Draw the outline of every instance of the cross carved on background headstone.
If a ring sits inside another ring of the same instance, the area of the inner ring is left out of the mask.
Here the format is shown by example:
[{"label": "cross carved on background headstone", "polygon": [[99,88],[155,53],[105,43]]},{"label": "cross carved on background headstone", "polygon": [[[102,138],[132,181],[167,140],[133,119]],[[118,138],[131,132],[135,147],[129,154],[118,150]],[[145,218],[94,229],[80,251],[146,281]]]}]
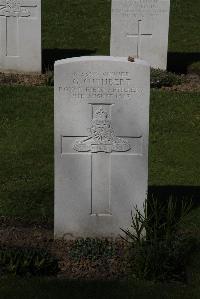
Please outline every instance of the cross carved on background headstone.
[{"label": "cross carved on background headstone", "polygon": [[36,8],[37,6],[34,0],[29,1],[23,0],[0,0],[0,17],[1,17],[5,18],[6,26],[6,44],[5,46],[6,56],[17,57],[18,57],[19,53],[19,20],[20,18],[31,17],[31,13],[30,8]]},{"label": "cross carved on background headstone", "polygon": [[142,33],[141,30],[141,24],[142,20],[138,20],[138,32],[135,34],[129,34],[129,33],[125,36],[132,38],[137,38],[137,54],[136,58],[141,58],[141,48],[142,38],[152,38],[152,34],[148,33]]}]

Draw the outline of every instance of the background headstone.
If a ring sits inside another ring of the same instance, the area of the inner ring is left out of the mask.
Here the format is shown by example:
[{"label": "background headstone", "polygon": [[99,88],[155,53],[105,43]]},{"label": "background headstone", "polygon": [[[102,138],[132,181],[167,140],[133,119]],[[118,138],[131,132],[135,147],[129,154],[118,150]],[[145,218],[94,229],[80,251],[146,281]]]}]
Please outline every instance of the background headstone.
[{"label": "background headstone", "polygon": [[27,72],[41,72],[41,0],[0,0],[0,70],[16,71]]},{"label": "background headstone", "polygon": [[166,69],[167,63],[168,38],[169,24],[170,0],[112,0],[111,27],[111,56],[126,56],[124,57],[132,56],[146,61],[154,68]]},{"label": "background headstone", "polygon": [[131,221],[131,211],[136,204],[141,209],[146,198],[148,170],[148,138],[149,116],[150,70],[149,65],[142,61],[130,62],[125,58],[107,57],[88,57],[74,58],[58,61],[55,65],[55,236],[68,238],[79,237],[116,237],[121,233],[120,228],[129,228]]}]

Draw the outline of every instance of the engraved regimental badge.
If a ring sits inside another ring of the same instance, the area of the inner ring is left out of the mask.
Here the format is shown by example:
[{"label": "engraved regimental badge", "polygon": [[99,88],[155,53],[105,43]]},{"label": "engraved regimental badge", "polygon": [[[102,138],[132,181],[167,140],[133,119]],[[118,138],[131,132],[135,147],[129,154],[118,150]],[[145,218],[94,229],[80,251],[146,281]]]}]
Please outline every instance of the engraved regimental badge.
[{"label": "engraved regimental badge", "polygon": [[79,152],[90,152],[94,153],[101,152],[109,153],[113,152],[123,152],[130,151],[131,147],[127,139],[121,138],[116,136],[113,127],[112,129],[111,118],[106,110],[103,106],[99,106],[95,112],[93,118],[91,122],[91,126],[89,130],[89,136],[75,142],[73,146],[73,149]]}]

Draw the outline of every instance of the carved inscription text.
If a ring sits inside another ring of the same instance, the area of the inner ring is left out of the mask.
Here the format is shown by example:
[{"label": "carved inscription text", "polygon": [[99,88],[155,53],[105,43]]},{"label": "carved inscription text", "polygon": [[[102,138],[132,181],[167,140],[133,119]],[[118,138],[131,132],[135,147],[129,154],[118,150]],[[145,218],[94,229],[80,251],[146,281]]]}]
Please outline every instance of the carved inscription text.
[{"label": "carved inscription text", "polygon": [[128,72],[84,72],[80,73],[78,72],[72,74],[71,80],[67,81],[65,86],[62,85],[58,87],[60,93],[66,94],[70,99],[81,100],[90,100],[95,101],[95,100],[99,101],[104,100],[102,101],[119,100],[129,100],[137,93],[142,91],[137,88],[133,88],[130,76]]},{"label": "carved inscription text", "polygon": [[168,9],[165,2],[164,1],[156,0],[130,0],[132,1],[127,1],[127,5],[124,5],[124,1],[120,2],[118,8],[114,8],[112,9],[112,13],[121,15],[125,17],[136,17],[140,16],[141,17],[148,14],[148,15],[153,16],[162,15],[160,14],[168,13]]}]

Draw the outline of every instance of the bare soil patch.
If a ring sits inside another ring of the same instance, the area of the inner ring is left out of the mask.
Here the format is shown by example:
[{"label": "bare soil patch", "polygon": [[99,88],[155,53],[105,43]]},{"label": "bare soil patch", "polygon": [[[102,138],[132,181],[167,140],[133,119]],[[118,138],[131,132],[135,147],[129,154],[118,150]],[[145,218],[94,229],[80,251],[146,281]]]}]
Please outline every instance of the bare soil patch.
[{"label": "bare soil patch", "polygon": [[4,73],[0,72],[0,85],[13,85],[32,86],[40,86],[45,85],[47,74],[41,74],[35,73],[30,74],[18,73]]},{"label": "bare soil patch", "polygon": [[[0,85],[8,85],[35,86],[40,86],[51,85],[52,83],[53,77],[53,73],[52,72],[43,74],[33,73],[29,74],[19,73],[4,73],[0,72]],[[170,87],[162,87],[161,89],[165,90],[181,92],[183,91],[186,92],[200,92],[200,75],[196,74],[187,74],[189,75],[185,75],[185,79],[183,84],[178,85],[174,85]],[[51,84],[48,83],[51,82]]]},{"label": "bare soil patch", "polygon": [[200,76],[195,74],[185,75],[185,82],[183,84],[179,85],[175,85],[171,87],[164,87],[161,89],[166,90],[181,92],[200,92]]},{"label": "bare soil patch", "polygon": [[0,217],[0,246],[13,247],[19,247],[44,248],[49,250],[52,254],[58,258],[60,271],[57,277],[71,279],[94,280],[126,280],[130,274],[130,266],[128,260],[128,252],[127,243],[122,240],[115,241],[115,245],[117,249],[117,253],[113,256],[105,257],[100,256],[94,260],[91,259],[84,256],[81,256],[76,259],[72,258],[70,252],[73,248],[75,241],[66,241],[62,239],[58,240],[54,240],[53,229],[50,225],[42,226],[39,224],[26,224],[17,219],[11,219],[4,217]]}]

